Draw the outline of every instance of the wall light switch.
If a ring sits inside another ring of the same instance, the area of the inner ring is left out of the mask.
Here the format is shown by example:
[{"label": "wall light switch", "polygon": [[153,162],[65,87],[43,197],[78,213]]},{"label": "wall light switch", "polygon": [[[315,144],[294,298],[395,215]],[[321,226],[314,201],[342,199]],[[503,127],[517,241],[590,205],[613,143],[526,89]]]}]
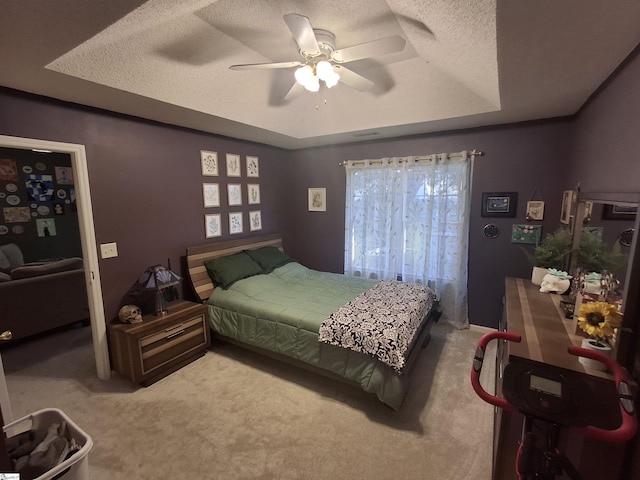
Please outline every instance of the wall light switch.
[{"label": "wall light switch", "polygon": [[117,257],[118,255],[117,248],[117,244],[114,242],[110,243],[106,243],[100,245],[102,259]]}]

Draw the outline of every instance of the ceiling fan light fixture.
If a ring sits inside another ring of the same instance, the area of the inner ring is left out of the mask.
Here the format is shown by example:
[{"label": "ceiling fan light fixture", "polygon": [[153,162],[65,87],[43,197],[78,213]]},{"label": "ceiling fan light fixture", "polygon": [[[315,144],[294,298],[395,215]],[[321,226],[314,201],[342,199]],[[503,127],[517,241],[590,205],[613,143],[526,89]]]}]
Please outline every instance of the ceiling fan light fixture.
[{"label": "ceiling fan light fixture", "polygon": [[328,78],[330,78],[334,72],[333,67],[330,62],[325,60],[321,60],[323,61],[318,62],[316,66],[316,70],[318,77],[322,80],[326,82]]},{"label": "ceiling fan light fixture", "polygon": [[337,72],[333,71],[331,75],[328,78],[324,79],[327,88],[331,88],[336,85],[339,81],[340,80],[340,76]]},{"label": "ceiling fan light fixture", "polygon": [[320,82],[318,77],[314,75],[308,80],[306,84],[304,84],[305,89],[312,92],[318,92],[320,87]]},{"label": "ceiling fan light fixture", "polygon": [[313,69],[310,65],[305,65],[295,70],[295,74],[296,81],[300,84],[304,86],[311,81],[311,79],[315,76]]}]

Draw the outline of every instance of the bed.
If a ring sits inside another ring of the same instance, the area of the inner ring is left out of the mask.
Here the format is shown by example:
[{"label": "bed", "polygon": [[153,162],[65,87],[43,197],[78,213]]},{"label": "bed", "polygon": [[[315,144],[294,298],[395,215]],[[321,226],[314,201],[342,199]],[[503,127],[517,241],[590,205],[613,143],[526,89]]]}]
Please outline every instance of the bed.
[{"label": "bed", "polygon": [[[383,282],[312,270],[291,259],[283,252],[282,239],[277,235],[268,235],[187,248],[187,265],[190,282],[198,299],[207,305],[209,323],[214,337],[348,383],[376,396],[394,410],[399,410],[410,384],[410,373],[419,353],[429,342],[431,325],[439,319],[439,307],[435,295],[427,287],[399,282]],[[386,305],[386,298],[394,297],[397,286],[406,290],[395,306]],[[371,318],[375,309],[383,324],[373,325]],[[382,340],[376,342],[376,349],[371,349],[371,336]]]}]

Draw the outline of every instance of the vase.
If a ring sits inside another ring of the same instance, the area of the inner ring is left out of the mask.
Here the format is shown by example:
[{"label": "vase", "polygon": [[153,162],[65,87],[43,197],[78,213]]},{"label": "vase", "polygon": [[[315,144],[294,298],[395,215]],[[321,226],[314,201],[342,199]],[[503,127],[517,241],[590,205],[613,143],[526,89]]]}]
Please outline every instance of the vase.
[{"label": "vase", "polygon": [[[581,347],[588,350],[592,350],[597,351],[607,356],[611,356],[612,352],[611,346],[606,343],[602,342],[598,342],[597,340],[590,338],[586,338],[582,340]],[[579,362],[585,366],[593,369],[602,371],[607,370],[606,365],[598,361],[583,357],[579,357]]]},{"label": "vase", "polygon": [[534,285],[540,286],[544,278],[548,273],[548,269],[547,268],[539,267],[533,267],[531,281]]}]

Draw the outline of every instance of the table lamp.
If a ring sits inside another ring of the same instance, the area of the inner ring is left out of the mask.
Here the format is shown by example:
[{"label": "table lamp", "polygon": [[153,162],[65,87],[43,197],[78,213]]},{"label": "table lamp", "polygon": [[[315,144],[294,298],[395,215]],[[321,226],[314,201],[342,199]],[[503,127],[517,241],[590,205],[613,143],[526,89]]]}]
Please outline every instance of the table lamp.
[{"label": "table lamp", "polygon": [[138,286],[143,289],[155,291],[155,316],[167,315],[168,311],[165,306],[165,302],[163,290],[170,287],[180,284],[182,278],[168,268],[161,265],[156,265],[146,269],[144,273],[140,277],[137,282]]}]

